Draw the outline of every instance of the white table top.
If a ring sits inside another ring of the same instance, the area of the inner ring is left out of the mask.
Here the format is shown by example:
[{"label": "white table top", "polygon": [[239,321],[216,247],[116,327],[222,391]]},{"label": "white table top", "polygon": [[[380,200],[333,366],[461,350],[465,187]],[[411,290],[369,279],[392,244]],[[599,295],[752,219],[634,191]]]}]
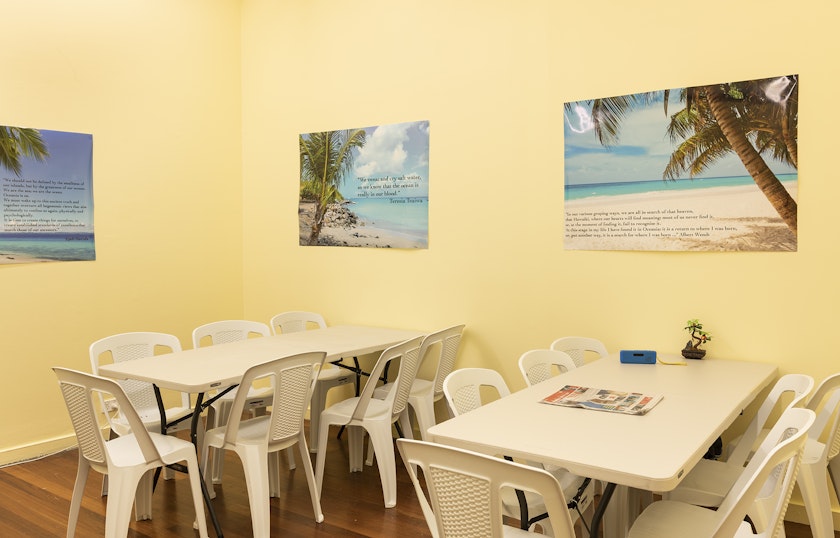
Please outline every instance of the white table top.
[{"label": "white table top", "polygon": [[360,326],[332,326],[326,328],[250,339],[160,355],[113,364],[99,366],[100,375],[117,379],[132,379],[154,383],[160,387],[190,393],[197,393],[238,383],[245,371],[252,366],[280,357],[306,352],[317,351],[326,352],[328,361],[378,352],[390,346],[424,334],[419,331]]},{"label": "white table top", "polygon": [[[668,491],[677,486],[683,476],[700,460],[714,440],[732,423],[739,414],[776,376],[776,366],[764,363],[712,359],[687,361],[687,366],[668,365],[620,364],[617,355],[597,360],[432,427],[428,432],[435,441],[489,454],[503,455],[557,465],[578,475],[652,491]],[[540,400],[568,384],[650,394],[662,394],[664,399],[646,415],[638,416],[542,404]]]}]

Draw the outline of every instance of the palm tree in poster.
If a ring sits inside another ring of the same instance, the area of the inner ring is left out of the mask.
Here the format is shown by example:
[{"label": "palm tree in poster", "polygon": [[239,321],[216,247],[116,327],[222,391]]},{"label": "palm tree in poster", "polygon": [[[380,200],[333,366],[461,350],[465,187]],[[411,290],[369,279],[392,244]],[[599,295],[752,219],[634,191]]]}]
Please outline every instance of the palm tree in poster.
[{"label": "palm tree in poster", "polygon": [[365,143],[365,131],[361,129],[311,133],[300,137],[301,199],[312,199],[315,203],[315,215],[308,243],[310,245],[317,245],[326,212],[329,204],[343,198],[338,188],[342,182],[346,173],[353,169],[353,149],[363,147]]},{"label": "palm tree in poster", "polygon": [[[797,167],[798,80],[796,76],[778,78],[684,88],[679,96],[686,102],[686,107],[672,116],[667,130],[673,141],[684,139],[674,151],[663,173],[663,179],[675,180],[685,170],[693,177],[718,159],[731,152],[736,154],[756,184],[794,235],[797,230],[797,205],[761,155],[770,154],[774,159]],[[596,135],[603,146],[617,144],[622,120],[634,107],[652,102],[659,92],[653,92],[594,100],[592,104],[592,118]],[[667,116],[669,90],[664,91],[665,112]]]},{"label": "palm tree in poster", "polygon": [[46,145],[42,139],[40,133],[37,129],[6,126],[0,126],[0,166],[4,167],[19,177],[22,170],[21,157],[29,157],[44,162],[49,155]]},{"label": "palm tree in poster", "polygon": [[[795,79],[784,78],[688,88],[684,91],[686,108],[672,116],[668,131],[673,141],[683,139],[672,155],[663,175],[664,179],[675,179],[682,171],[688,171],[692,177],[704,169],[716,159],[731,151],[736,154],[756,184],[791,231],[797,232],[797,204],[763,158],[763,154],[792,166],[797,167],[798,152],[797,145],[798,91]],[[779,94],[769,90],[780,80],[786,80],[780,87],[789,91]]]}]

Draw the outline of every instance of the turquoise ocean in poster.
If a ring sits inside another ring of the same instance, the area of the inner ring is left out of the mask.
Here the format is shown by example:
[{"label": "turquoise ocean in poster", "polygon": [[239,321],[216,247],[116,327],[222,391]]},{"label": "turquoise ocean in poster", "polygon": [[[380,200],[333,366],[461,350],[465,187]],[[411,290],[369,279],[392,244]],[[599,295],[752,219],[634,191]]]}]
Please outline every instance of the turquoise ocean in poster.
[{"label": "turquoise ocean in poster", "polygon": [[[565,200],[574,200],[598,196],[616,196],[620,195],[662,191],[682,191],[697,190],[718,187],[737,187],[754,184],[753,178],[749,176],[733,176],[731,177],[684,179],[674,181],[657,180],[569,185],[565,185]],[[779,174],[778,178],[784,183],[797,181],[798,174]]]},{"label": "turquoise ocean in poster", "polygon": [[0,233],[0,263],[16,255],[20,255],[44,260],[57,261],[86,261],[95,260],[95,248],[94,235],[90,233]]},{"label": "turquoise ocean in poster", "polygon": [[407,197],[403,198],[359,198],[347,199],[350,204],[346,207],[355,214],[368,225],[391,230],[398,233],[425,241],[428,233],[428,197]]}]

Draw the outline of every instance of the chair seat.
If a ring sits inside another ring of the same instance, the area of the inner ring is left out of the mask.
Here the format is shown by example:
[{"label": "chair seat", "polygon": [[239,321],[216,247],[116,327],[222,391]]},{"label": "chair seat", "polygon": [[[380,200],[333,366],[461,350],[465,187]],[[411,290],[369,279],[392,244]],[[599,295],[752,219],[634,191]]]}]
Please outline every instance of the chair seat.
[{"label": "chair seat", "polygon": [[[137,440],[133,434],[126,434],[107,441],[106,445],[113,465],[120,467],[131,467],[143,464],[145,460]],[[192,443],[174,436],[160,434],[153,432],[148,433],[163,462],[169,464],[185,460],[184,450],[194,453],[196,448]]]},{"label": "chair seat", "polygon": [[334,365],[330,366],[326,365],[319,373],[318,378],[319,381],[324,381],[337,379],[349,373],[346,370],[340,367]]},{"label": "chair seat", "polygon": [[[148,430],[152,432],[160,432],[160,416],[157,410],[138,410],[138,414]],[[179,406],[170,408],[165,409],[167,422],[171,422],[193,414],[193,409],[188,407]],[[123,416],[119,416],[112,419],[110,424],[115,434],[122,436],[130,433],[131,429]],[[189,425],[188,421],[182,423]]]},{"label": "chair seat", "polygon": [[[410,397],[417,398],[430,395],[434,389],[433,381],[420,378],[416,378],[411,388]],[[377,387],[373,397],[379,399],[385,399],[390,392],[394,383],[389,383]]]},{"label": "chair seat", "polygon": [[[246,445],[251,444],[256,445],[264,443],[271,420],[271,415],[265,415],[240,422],[236,442],[241,445]],[[209,446],[217,448],[223,448],[225,433],[227,427],[223,426],[211,430],[205,433],[205,443]],[[291,446],[299,440],[295,436],[288,441],[288,446]]]},{"label": "chair seat", "polygon": [[[569,500],[574,498],[584,479],[578,476],[563,470],[550,472],[559,482],[565,498]],[[518,519],[520,517],[519,500],[514,489],[505,487],[500,493],[505,515]],[[530,491],[524,491],[527,504],[529,508],[529,519],[545,512],[545,506],[540,495]],[[586,511],[593,501],[593,487],[591,483],[588,487],[588,495],[582,495],[582,503],[579,507],[581,512]],[[573,517],[573,523],[578,518]]]},{"label": "chair seat", "polygon": [[[358,397],[352,397],[333,404],[322,413],[321,419],[333,424],[343,421],[350,421],[359,399]],[[367,419],[375,420],[390,416],[391,410],[390,405],[383,400],[372,399],[369,403],[365,417]]]},{"label": "chair seat", "polygon": [[823,456],[825,449],[825,443],[813,439],[810,436],[806,441],[805,448],[802,457],[802,465],[811,465],[820,462]]},{"label": "chair seat", "polygon": [[[679,538],[708,538],[713,536],[720,521],[713,510],[680,502],[670,501],[659,501],[646,508],[633,524],[627,538],[675,538],[675,529],[679,529]],[[751,532],[749,525],[745,523],[742,527],[746,526],[745,530]],[[737,534],[741,536],[741,528]]]},{"label": "chair seat", "polygon": [[508,525],[502,525],[503,534],[504,538],[533,538],[536,536],[540,536],[539,534],[530,532],[519,528]]},{"label": "chair seat", "polygon": [[668,500],[679,501],[705,507],[717,507],[743,472],[744,467],[713,460],[701,460],[675,489],[665,495]]},{"label": "chair seat", "polygon": [[[263,389],[250,388],[247,397],[249,400],[263,398],[267,399],[267,403],[262,405],[270,405],[274,393],[273,388],[267,387]],[[238,388],[234,388],[223,395],[216,402],[225,401],[232,402],[236,395]]]}]

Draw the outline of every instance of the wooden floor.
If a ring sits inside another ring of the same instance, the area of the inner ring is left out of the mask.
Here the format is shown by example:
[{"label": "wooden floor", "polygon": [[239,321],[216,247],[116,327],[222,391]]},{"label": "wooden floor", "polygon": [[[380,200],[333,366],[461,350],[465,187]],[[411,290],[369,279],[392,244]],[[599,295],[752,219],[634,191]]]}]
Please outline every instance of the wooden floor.
[{"label": "wooden floor", "polygon": [[[271,499],[271,534],[298,537],[342,536],[373,537],[409,536],[419,538],[431,536],[402,462],[397,455],[398,489],[398,505],[390,510],[384,507],[378,471],[375,464],[360,473],[348,473],[346,435],[340,440],[330,439],[321,503],[326,520],[320,524],[315,523],[305,478],[301,472],[284,470],[283,477],[285,490],[280,498]],[[0,468],[0,537],[57,537],[65,535],[69,507],[77,464],[77,452],[72,450],[35,461]],[[130,523],[129,537],[177,538],[194,536],[189,484],[181,474],[171,481],[161,481],[153,497],[153,520]],[[225,537],[233,538],[252,537],[252,529],[242,467],[234,453],[228,451],[225,461],[223,484],[216,487],[217,497],[213,502]],[[80,538],[103,536],[106,498],[99,495],[101,480],[98,473],[92,472],[87,484],[76,534]],[[787,538],[804,538],[812,536],[808,526],[786,523]],[[210,536],[215,535],[208,517]]]}]

